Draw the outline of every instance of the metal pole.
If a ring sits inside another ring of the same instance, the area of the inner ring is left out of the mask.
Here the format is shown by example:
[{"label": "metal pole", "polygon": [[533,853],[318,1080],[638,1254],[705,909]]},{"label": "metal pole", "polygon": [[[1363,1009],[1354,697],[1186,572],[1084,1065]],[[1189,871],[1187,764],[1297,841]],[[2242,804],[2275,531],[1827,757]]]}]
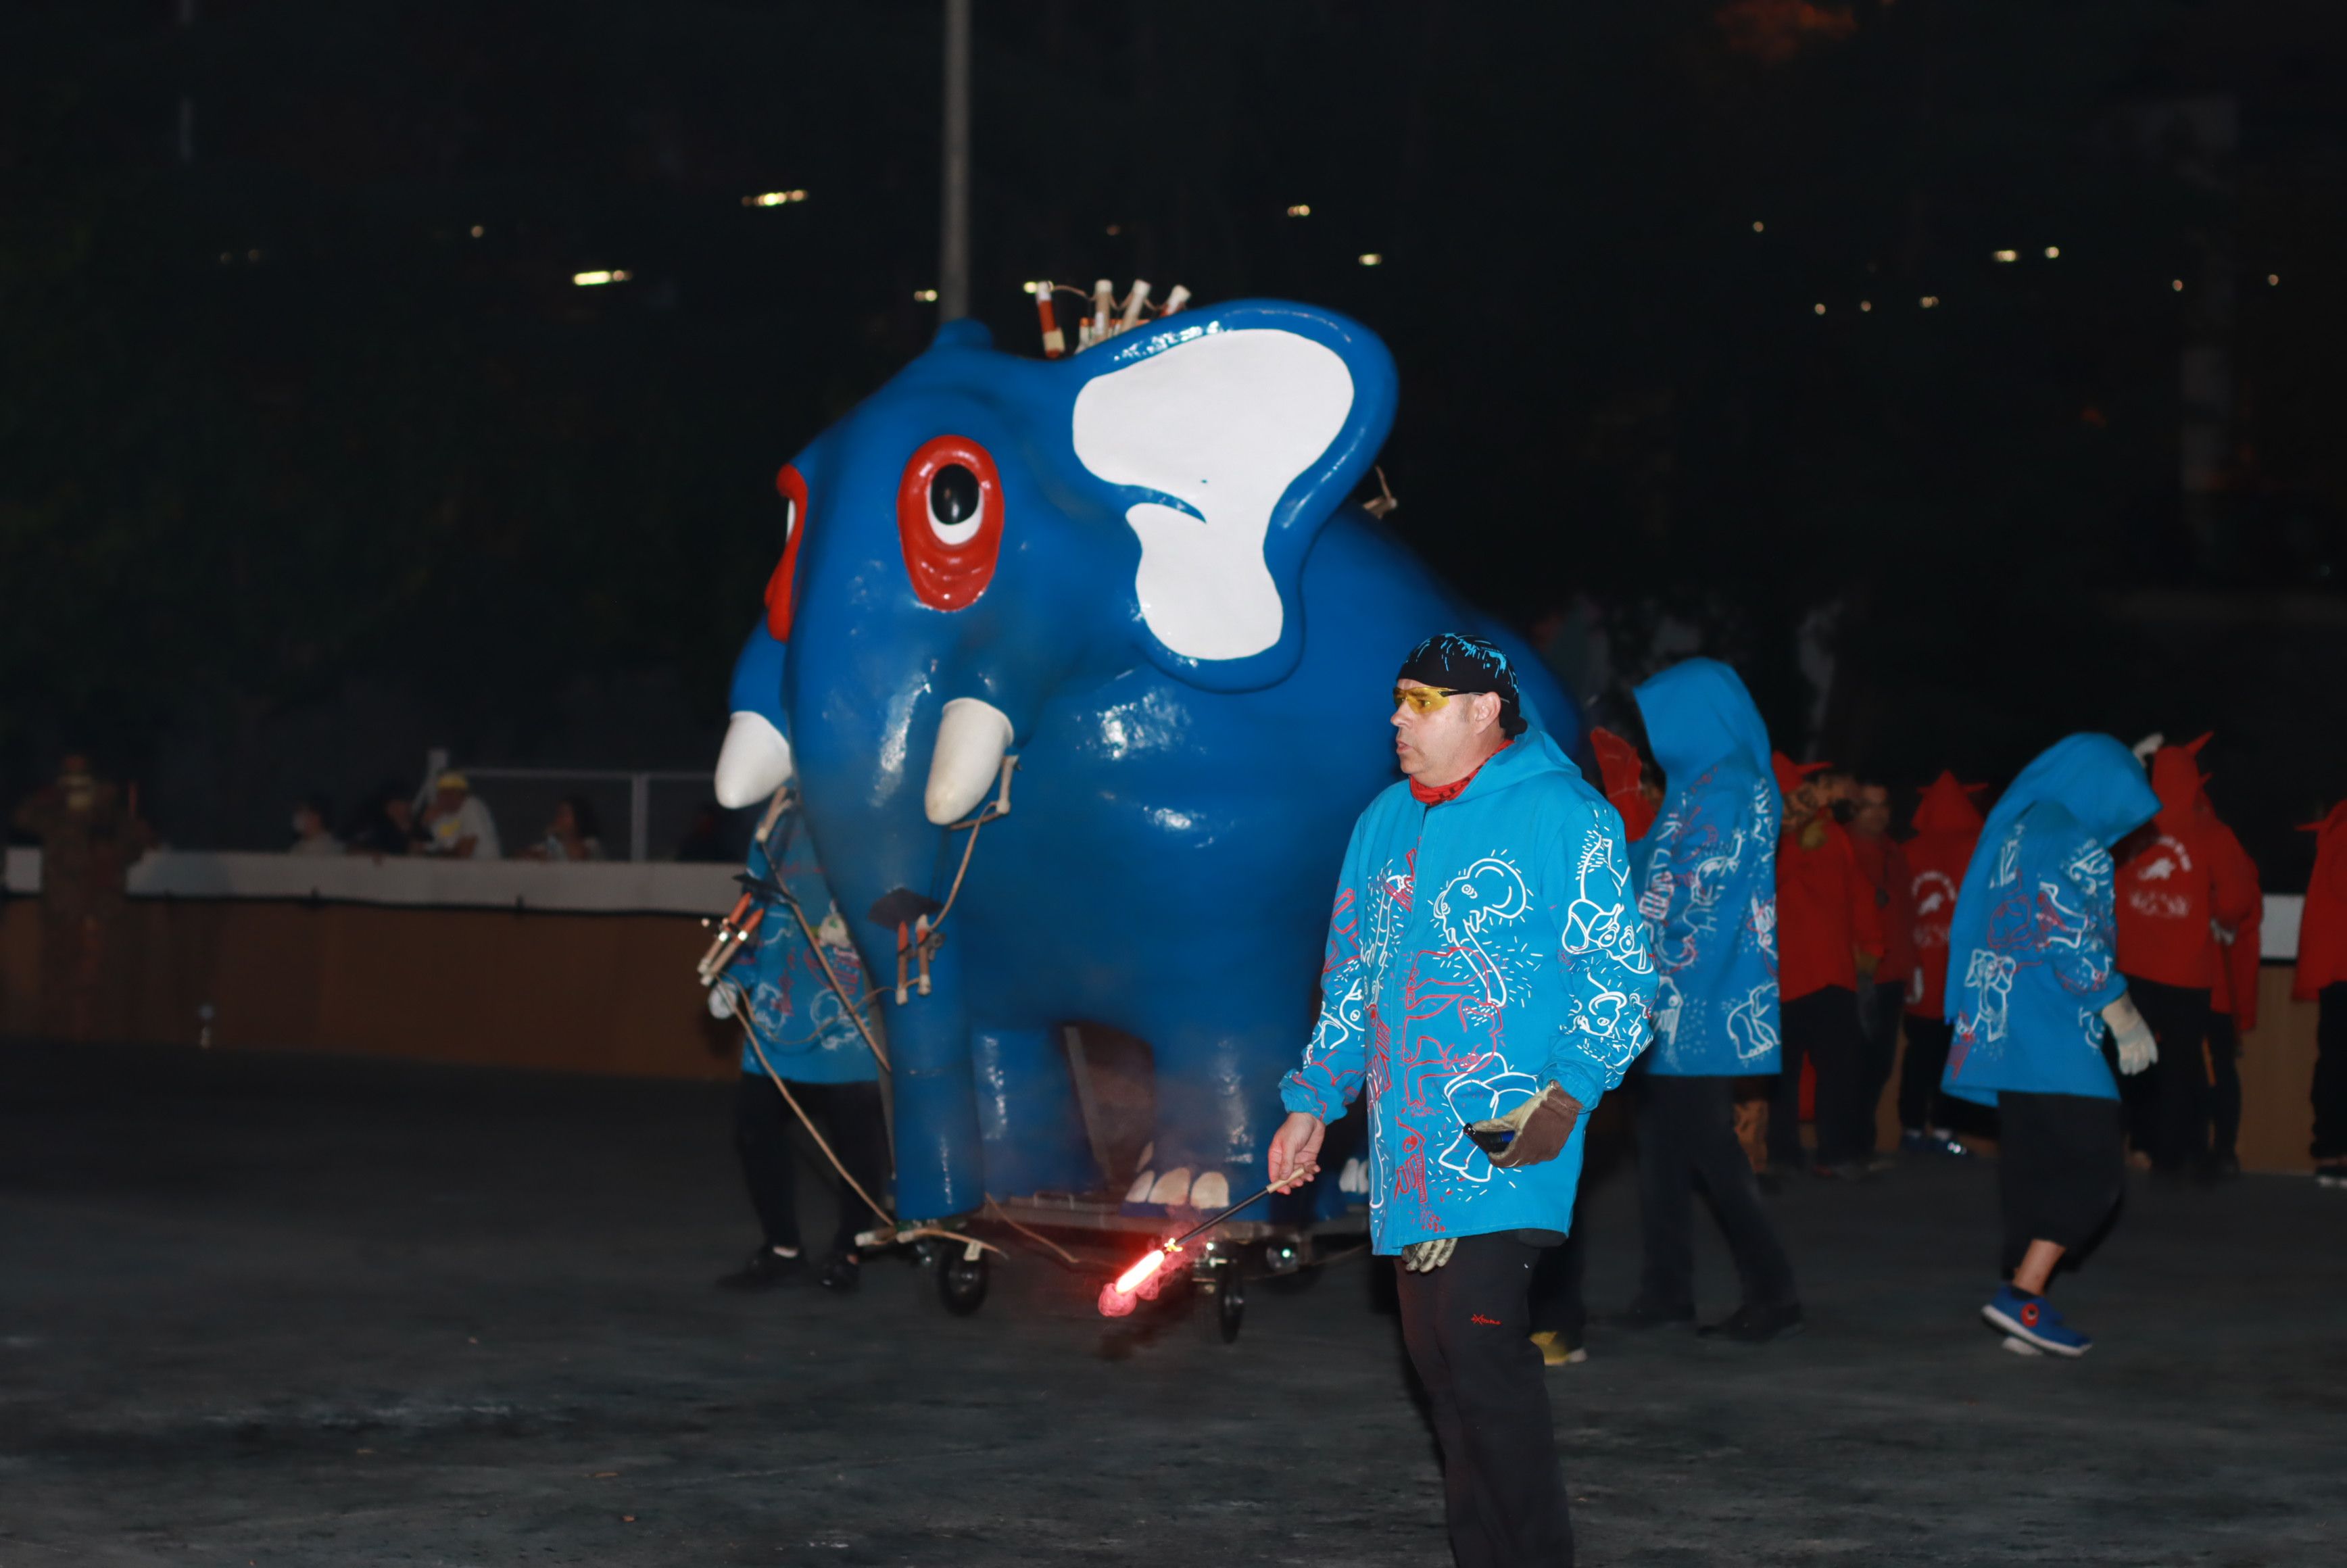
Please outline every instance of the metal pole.
[{"label": "metal pole", "polygon": [[941,323],[969,315],[969,225],[971,0],[944,0],[943,163],[938,314]]},{"label": "metal pole", "polygon": [[641,863],[649,860],[650,774],[638,773],[630,775],[630,861]]}]

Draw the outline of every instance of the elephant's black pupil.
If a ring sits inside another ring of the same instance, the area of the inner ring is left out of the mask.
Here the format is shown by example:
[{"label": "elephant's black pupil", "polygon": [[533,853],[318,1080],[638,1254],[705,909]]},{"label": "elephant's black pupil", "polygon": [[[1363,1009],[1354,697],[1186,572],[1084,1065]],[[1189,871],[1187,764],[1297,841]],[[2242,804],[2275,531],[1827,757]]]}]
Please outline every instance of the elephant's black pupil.
[{"label": "elephant's black pupil", "polygon": [[929,505],[932,515],[941,525],[951,526],[960,524],[976,515],[979,505],[979,484],[974,473],[967,466],[958,464],[948,464],[940,468],[933,477],[929,490]]}]

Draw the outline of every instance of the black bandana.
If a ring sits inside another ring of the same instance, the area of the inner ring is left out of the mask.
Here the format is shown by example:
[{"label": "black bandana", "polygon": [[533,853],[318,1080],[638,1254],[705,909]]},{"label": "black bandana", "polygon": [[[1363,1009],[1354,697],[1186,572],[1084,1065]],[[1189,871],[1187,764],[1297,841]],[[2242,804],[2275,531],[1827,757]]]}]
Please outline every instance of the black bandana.
[{"label": "black bandana", "polygon": [[1497,694],[1501,698],[1500,726],[1503,734],[1512,739],[1524,733],[1528,726],[1522,713],[1515,677],[1507,656],[1491,641],[1476,637],[1447,632],[1428,638],[1409,652],[1396,677],[1457,692]]}]

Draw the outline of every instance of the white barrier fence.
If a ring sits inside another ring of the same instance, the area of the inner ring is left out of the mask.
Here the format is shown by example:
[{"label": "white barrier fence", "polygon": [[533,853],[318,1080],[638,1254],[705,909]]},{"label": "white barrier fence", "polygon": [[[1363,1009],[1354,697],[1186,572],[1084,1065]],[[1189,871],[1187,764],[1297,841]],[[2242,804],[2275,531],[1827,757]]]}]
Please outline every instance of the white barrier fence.
[{"label": "white barrier fence", "polygon": [[[732,865],[642,862],[545,863],[514,860],[478,862],[426,857],[315,856],[262,853],[158,851],[144,856],[128,873],[128,890],[133,897],[306,900],[417,906],[620,912],[723,913],[738,895]],[[2294,961],[2303,897],[2269,893],[2265,897],[2260,956],[2267,961]],[[6,890],[18,896],[38,892],[40,851],[13,846],[6,853]]]},{"label": "white barrier fence", "polygon": [[[132,897],[332,902],[397,906],[618,913],[723,914],[737,898],[736,866],[721,863],[473,861],[425,856],[310,856],[286,854],[164,850],[147,854],[128,873],[128,890]],[[37,894],[40,885],[40,851],[11,846],[6,855],[6,886],[12,895]]]}]

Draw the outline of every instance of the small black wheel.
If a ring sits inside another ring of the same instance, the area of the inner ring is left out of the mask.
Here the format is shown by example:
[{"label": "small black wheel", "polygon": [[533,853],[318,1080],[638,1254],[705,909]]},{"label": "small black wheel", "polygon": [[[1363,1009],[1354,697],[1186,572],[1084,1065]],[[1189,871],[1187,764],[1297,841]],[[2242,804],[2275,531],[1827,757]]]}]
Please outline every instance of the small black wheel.
[{"label": "small black wheel", "polygon": [[1268,1290],[1278,1295],[1297,1295],[1308,1290],[1317,1283],[1322,1270],[1313,1263],[1313,1249],[1308,1240],[1277,1241],[1265,1245],[1261,1257],[1262,1272],[1259,1276]]},{"label": "small black wheel", "polygon": [[943,1259],[938,1266],[938,1286],[940,1297],[948,1311],[957,1317],[969,1317],[980,1309],[991,1284],[988,1259],[982,1252],[974,1259],[958,1252]]},{"label": "small black wheel", "polygon": [[1245,1303],[1243,1285],[1235,1267],[1225,1270],[1214,1296],[1214,1321],[1221,1343],[1234,1343],[1239,1336],[1244,1318]]}]

